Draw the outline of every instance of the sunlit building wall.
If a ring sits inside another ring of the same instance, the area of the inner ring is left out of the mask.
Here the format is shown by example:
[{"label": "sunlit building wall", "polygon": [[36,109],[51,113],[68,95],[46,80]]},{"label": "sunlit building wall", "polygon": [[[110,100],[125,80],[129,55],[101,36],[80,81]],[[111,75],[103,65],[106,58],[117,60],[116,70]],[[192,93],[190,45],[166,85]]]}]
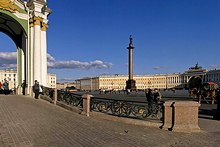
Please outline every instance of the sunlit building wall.
[{"label": "sunlit building wall", "polygon": [[51,88],[56,88],[56,74],[52,74],[48,73],[48,87]]},{"label": "sunlit building wall", "polygon": [[0,81],[3,85],[4,81],[5,78],[8,82],[9,84],[9,89],[13,89],[17,87],[17,71],[15,70],[0,70]]},{"label": "sunlit building wall", "polygon": [[[0,70],[0,81],[3,85],[4,81],[5,78],[8,81],[9,85],[9,89],[13,89],[18,87],[17,76],[17,71],[15,70]],[[48,86],[51,88],[56,88],[56,74],[52,74],[48,73]]]},{"label": "sunlit building wall", "polygon": [[[200,69],[191,69],[190,67],[190,69],[186,71],[183,73],[163,74],[147,75],[134,75],[134,79],[136,82],[136,87],[141,90],[150,88],[155,89],[153,88],[164,89],[173,89],[171,88],[180,89],[187,88],[189,80],[194,76],[200,76],[204,82],[212,81],[218,84],[220,84],[220,70],[211,70],[209,71],[204,69],[198,68]],[[121,75],[115,74],[117,75],[109,75],[93,77],[88,77],[76,80],[76,87],[77,89],[86,90],[95,90],[104,89],[113,90],[111,89],[118,90],[124,90],[126,86],[126,81],[128,80],[128,76],[126,75]]]},{"label": "sunlit building wall", "polygon": [[[111,89],[118,90],[124,90],[126,86],[126,81],[128,80],[128,76],[124,75],[110,75],[108,76],[104,75],[106,76],[101,76],[88,78],[88,77],[76,80],[76,87],[77,89],[86,90],[95,90],[104,89],[113,90]],[[136,85],[137,89],[142,89],[153,88],[164,89],[176,87],[181,86],[183,87],[183,84],[181,83],[182,79],[183,76],[179,74],[162,74],[160,75],[136,75],[133,77],[136,82]]]}]

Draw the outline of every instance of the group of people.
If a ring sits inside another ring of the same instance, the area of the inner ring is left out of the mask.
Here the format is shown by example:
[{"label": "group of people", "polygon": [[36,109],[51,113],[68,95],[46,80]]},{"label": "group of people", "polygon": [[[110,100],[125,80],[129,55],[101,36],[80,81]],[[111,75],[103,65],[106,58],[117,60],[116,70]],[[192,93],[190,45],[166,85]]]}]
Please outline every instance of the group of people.
[{"label": "group of people", "polygon": [[8,83],[7,79],[4,79],[3,85],[0,81],[0,89],[2,92],[3,93],[6,95],[10,93],[9,87],[9,83]]},{"label": "group of people", "polygon": [[[41,87],[38,81],[36,79],[32,88],[33,91],[35,95],[35,99],[39,99],[38,98],[41,91]],[[26,92],[25,88],[26,90],[26,85],[27,85],[25,80],[24,79],[22,85],[21,83],[22,90],[22,94],[25,95],[25,90]]]},{"label": "group of people", "polygon": [[153,89],[147,89],[146,88],[145,93],[147,99],[148,105],[148,115],[153,115],[157,114],[157,106],[158,104],[161,100],[162,99],[160,91],[157,89],[151,90]]},{"label": "group of people", "polygon": [[[8,80],[6,79],[5,78],[3,84],[1,81],[0,83],[0,87],[1,93],[6,94],[6,95],[10,93],[9,84]],[[38,81],[36,79],[35,82],[33,86],[33,91],[35,94],[35,98],[38,99],[40,93],[42,89],[41,90],[41,86],[40,86]],[[25,80],[24,79],[22,85],[21,83],[22,90],[22,94],[25,95],[25,93],[27,85]]]}]

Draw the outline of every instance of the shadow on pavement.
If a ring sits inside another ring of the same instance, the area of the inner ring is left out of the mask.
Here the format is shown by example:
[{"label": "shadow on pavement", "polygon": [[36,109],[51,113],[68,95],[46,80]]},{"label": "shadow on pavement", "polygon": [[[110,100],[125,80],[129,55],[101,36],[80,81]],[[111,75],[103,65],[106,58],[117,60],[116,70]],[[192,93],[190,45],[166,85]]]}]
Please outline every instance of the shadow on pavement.
[{"label": "shadow on pavement", "polygon": [[214,114],[215,116],[216,110],[217,109],[199,109],[199,118],[209,119],[213,119]]}]

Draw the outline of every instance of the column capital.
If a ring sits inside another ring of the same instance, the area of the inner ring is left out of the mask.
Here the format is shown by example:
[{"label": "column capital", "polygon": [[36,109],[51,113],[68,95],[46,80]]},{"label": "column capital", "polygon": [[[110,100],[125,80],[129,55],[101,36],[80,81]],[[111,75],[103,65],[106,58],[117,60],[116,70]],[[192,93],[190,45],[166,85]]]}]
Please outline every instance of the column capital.
[{"label": "column capital", "polygon": [[35,16],[33,17],[34,23],[34,25],[37,25],[41,26],[42,18],[39,16]]},{"label": "column capital", "polygon": [[41,31],[46,31],[48,27],[48,24],[47,24],[43,22],[42,21]]},{"label": "column capital", "polygon": [[34,20],[35,19],[31,18],[29,20],[29,25],[30,29],[32,27],[34,27]]}]

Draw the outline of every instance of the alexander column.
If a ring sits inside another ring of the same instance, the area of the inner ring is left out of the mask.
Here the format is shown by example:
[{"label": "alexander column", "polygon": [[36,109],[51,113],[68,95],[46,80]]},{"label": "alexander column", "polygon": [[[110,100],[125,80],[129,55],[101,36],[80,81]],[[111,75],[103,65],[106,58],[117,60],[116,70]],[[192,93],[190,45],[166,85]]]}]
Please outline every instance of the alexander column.
[{"label": "alexander column", "polygon": [[126,82],[126,89],[136,90],[134,89],[136,89],[135,80],[133,80],[133,54],[132,52],[135,47],[133,45],[132,40],[133,42],[132,36],[131,34],[129,39],[130,39],[129,47],[126,48],[129,50],[129,54],[128,58],[129,62],[128,69],[129,78]]}]

